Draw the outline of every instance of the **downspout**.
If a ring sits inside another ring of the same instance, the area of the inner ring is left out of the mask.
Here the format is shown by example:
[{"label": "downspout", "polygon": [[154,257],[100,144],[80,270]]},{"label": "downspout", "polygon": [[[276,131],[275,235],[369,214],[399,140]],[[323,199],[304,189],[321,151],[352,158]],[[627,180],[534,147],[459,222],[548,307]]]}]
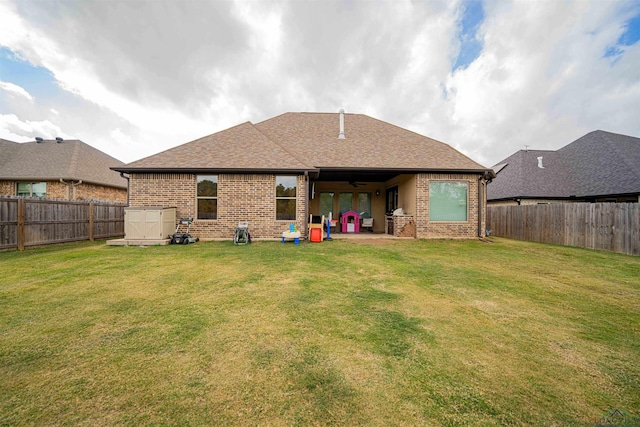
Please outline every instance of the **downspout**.
[{"label": "downspout", "polygon": [[482,222],[483,216],[482,217],[483,207],[483,201],[486,201],[486,187],[492,180],[488,172],[486,172],[481,176],[479,177],[478,182],[478,237],[481,238],[487,237],[485,233],[482,226]]},{"label": "downspout", "polygon": [[70,200],[69,197],[70,192],[69,191],[69,186],[71,183],[66,182],[61,178],[60,177],[59,181],[64,184],[66,185],[66,200]]},{"label": "downspout", "polygon": [[127,206],[129,206],[129,195],[130,191],[129,187],[130,183],[130,178],[129,176],[125,176],[125,174],[124,172],[120,172],[120,176],[125,179],[127,180]]},{"label": "downspout", "polygon": [[84,181],[80,180],[79,181],[75,183],[71,183],[73,190],[73,200],[76,200],[76,186],[82,184],[82,182]]}]

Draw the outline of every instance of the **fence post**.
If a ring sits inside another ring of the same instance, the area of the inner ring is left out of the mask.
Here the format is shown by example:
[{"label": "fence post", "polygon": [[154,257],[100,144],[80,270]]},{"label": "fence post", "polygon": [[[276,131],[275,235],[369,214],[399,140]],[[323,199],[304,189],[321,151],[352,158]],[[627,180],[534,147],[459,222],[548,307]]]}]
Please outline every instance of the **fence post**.
[{"label": "fence post", "polygon": [[25,220],[24,222],[25,210],[24,199],[20,198],[17,205],[17,247],[18,251],[24,251],[24,226]]},{"label": "fence post", "polygon": [[89,239],[90,241],[94,241],[94,225],[95,227],[94,220],[94,202],[90,202],[89,205]]}]

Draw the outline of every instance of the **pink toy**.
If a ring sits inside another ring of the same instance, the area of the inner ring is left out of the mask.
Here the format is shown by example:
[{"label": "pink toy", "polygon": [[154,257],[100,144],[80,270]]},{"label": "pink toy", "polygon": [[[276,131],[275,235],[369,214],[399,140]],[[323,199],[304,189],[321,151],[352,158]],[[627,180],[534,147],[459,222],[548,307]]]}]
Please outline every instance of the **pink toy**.
[{"label": "pink toy", "polygon": [[360,223],[360,217],[359,213],[352,210],[342,212],[341,220],[342,226],[342,233],[359,233]]}]

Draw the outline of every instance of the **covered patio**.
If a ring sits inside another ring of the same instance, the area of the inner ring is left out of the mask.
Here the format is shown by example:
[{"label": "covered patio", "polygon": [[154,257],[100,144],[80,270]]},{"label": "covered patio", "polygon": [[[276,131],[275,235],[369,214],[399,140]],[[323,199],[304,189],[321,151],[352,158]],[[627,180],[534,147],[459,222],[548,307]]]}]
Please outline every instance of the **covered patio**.
[{"label": "covered patio", "polygon": [[[416,180],[414,174],[400,174],[396,171],[373,172],[360,170],[332,171],[323,169],[318,177],[310,179],[309,198],[309,214],[316,216],[324,216],[326,221],[330,217],[335,221],[330,234],[336,238],[353,235],[363,237],[372,235],[378,237],[386,235],[391,236],[415,237],[414,215],[416,206]],[[356,215],[355,221],[359,226],[346,228],[343,223],[353,223],[355,219],[351,216],[343,221],[342,215],[348,212]],[[403,228],[409,222],[413,223],[413,233],[409,228],[405,231],[398,227],[398,220]],[[395,210],[402,208],[403,215],[392,216]]]}]

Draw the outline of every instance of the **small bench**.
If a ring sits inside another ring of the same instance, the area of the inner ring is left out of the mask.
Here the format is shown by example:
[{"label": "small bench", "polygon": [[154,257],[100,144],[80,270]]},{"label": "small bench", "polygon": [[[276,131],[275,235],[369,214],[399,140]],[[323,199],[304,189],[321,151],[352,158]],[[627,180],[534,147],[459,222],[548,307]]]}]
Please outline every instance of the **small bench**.
[{"label": "small bench", "polygon": [[296,245],[300,243],[300,239],[301,235],[300,231],[296,231],[292,232],[290,231],[286,231],[282,233],[282,243],[285,243],[285,240],[293,240]]}]

